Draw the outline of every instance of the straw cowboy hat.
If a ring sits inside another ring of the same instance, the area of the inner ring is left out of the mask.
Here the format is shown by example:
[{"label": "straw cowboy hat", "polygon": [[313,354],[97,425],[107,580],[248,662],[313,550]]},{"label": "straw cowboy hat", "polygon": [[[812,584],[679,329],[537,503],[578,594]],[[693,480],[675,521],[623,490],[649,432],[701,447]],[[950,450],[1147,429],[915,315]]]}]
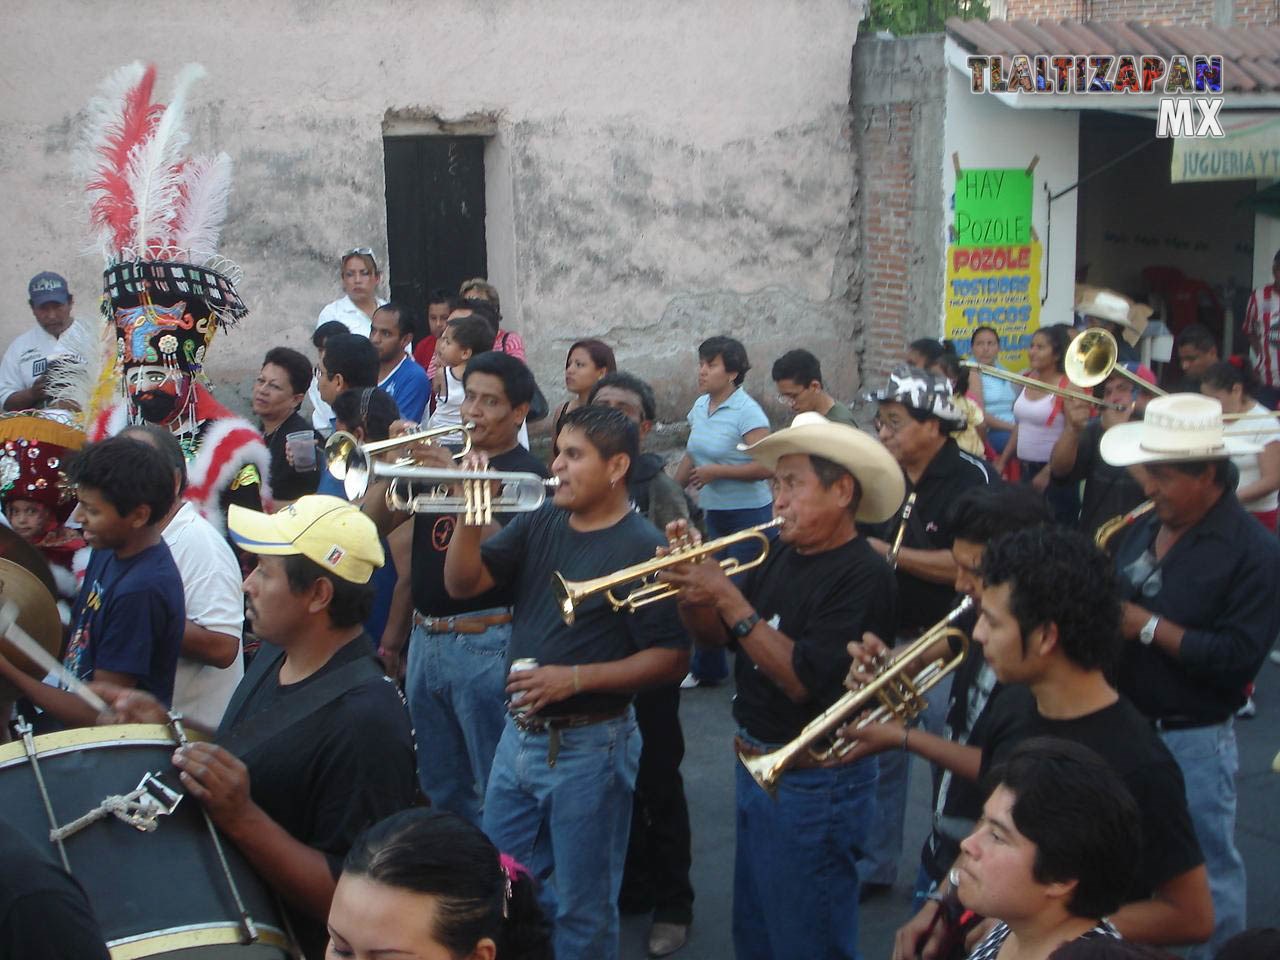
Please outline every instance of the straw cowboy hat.
[{"label": "straw cowboy hat", "polygon": [[1196,394],[1182,393],[1153,399],[1147,406],[1143,421],[1114,425],[1103,434],[1100,447],[1101,456],[1109,464],[1122,467],[1150,463],[1196,461],[1225,458],[1238,454],[1257,453],[1261,447],[1224,432],[1221,405],[1217,399]]},{"label": "straw cowboy hat", "polygon": [[1147,324],[1153,309],[1145,304],[1137,304],[1129,298],[1112,290],[1077,284],[1075,290],[1075,302],[1074,312],[1080,316],[1092,317],[1124,326],[1123,337],[1131,346],[1136,344]]},{"label": "straw cowboy hat", "polygon": [[833,462],[851,472],[863,492],[856,514],[857,521],[881,522],[895,515],[905,496],[905,481],[898,463],[881,443],[856,428],[833,422],[815,411],[797,414],[790,426],[744,448],[757,462],[774,470],[780,457],[795,454],[818,456]]}]

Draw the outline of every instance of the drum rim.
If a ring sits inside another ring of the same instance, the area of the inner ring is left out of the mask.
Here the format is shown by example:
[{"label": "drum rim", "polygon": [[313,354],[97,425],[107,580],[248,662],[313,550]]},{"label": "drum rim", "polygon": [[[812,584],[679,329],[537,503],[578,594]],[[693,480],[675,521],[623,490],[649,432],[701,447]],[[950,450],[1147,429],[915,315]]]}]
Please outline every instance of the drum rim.
[{"label": "drum rim", "polygon": [[[80,750],[120,746],[133,746],[148,745],[176,747],[177,743],[169,726],[162,724],[120,724],[77,728],[43,734],[34,738],[35,754],[43,758]],[[0,747],[0,770],[19,762],[26,763],[28,759],[23,741],[19,739]],[[193,730],[187,730],[188,740],[205,740]]]},{"label": "drum rim", "polygon": [[[238,944],[243,943],[242,931],[238,922],[218,921],[201,924],[191,924],[143,933],[106,942],[112,960],[137,960],[178,950],[209,946]],[[258,931],[257,944],[289,950],[291,943],[284,931],[274,926],[258,922],[256,926]]]}]

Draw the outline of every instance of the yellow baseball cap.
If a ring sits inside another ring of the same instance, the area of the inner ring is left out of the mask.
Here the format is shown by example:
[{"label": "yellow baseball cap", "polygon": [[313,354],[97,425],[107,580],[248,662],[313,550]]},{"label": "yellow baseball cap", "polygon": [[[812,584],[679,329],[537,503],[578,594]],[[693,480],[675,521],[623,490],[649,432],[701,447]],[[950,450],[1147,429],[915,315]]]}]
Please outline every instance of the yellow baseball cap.
[{"label": "yellow baseball cap", "polygon": [[375,567],[384,565],[384,552],[374,523],[354,505],[338,497],[323,495],[305,495],[272,515],[231,504],[228,514],[228,527],[234,544],[251,553],[276,556],[303,555],[343,579],[355,583],[368,583]]}]

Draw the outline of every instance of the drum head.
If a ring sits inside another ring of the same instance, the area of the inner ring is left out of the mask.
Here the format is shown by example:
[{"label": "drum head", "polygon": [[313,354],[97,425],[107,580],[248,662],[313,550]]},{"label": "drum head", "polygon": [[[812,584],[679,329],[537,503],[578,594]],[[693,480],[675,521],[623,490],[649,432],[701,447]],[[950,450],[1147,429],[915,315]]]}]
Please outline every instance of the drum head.
[{"label": "drum head", "polygon": [[8,526],[0,524],[0,558],[13,562],[34,574],[37,578],[53,596],[57,597],[57,587],[47,562],[39,550],[30,544]]},{"label": "drum head", "polygon": [[[16,623],[53,657],[59,657],[62,638],[62,624],[53,595],[42,583],[36,574],[9,559],[0,559],[0,604],[13,601],[19,610]],[[0,636],[0,652],[24,672],[37,679],[42,679],[47,671],[23,655]],[[0,701],[13,700],[18,692],[11,684],[0,680]]]}]

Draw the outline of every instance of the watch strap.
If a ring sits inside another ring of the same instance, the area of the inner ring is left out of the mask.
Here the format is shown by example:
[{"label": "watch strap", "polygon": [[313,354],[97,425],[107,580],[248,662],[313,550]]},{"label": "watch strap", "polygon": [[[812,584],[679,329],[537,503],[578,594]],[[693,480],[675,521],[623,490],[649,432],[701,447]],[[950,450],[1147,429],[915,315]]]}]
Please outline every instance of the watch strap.
[{"label": "watch strap", "polygon": [[752,613],[737,622],[730,627],[730,633],[737,639],[744,639],[760,621],[761,617],[757,612],[753,611]]}]

